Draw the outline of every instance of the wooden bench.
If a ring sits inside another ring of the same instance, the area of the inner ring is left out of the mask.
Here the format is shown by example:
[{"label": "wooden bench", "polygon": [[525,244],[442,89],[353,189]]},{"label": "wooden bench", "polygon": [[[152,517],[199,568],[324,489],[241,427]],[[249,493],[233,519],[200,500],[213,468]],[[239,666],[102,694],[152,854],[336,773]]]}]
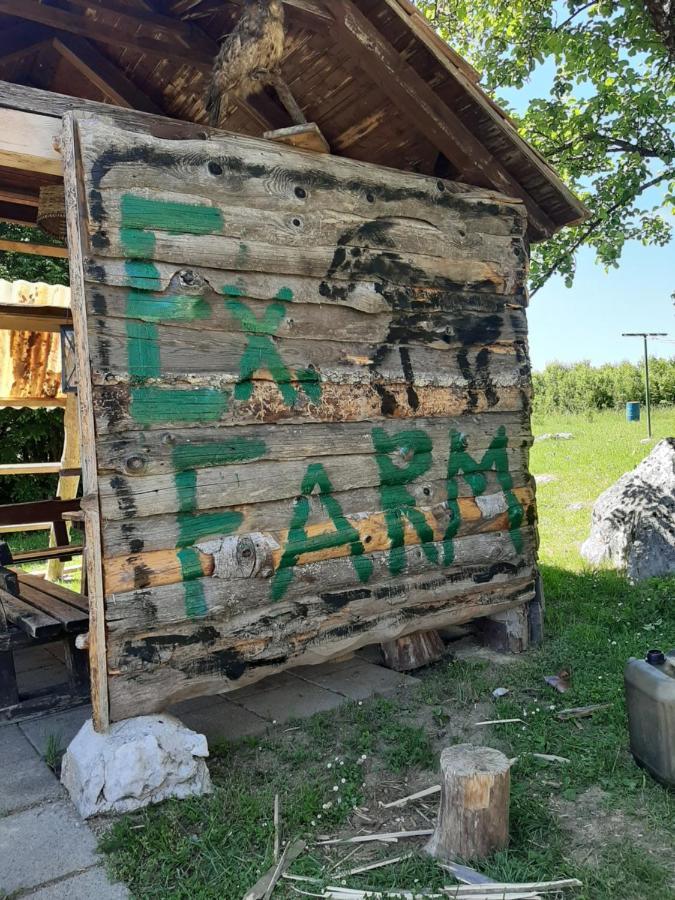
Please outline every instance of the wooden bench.
[{"label": "wooden bench", "polygon": [[[87,597],[37,576],[26,573],[7,564],[13,562],[6,549],[6,544],[0,544],[0,630],[0,719],[11,719],[35,714],[41,711],[66,708],[87,701],[89,688],[88,655],[76,647],[76,636],[88,631],[88,602]],[[14,661],[14,652],[19,649],[57,641],[62,642],[68,678],[66,683],[28,694],[19,691]]]}]

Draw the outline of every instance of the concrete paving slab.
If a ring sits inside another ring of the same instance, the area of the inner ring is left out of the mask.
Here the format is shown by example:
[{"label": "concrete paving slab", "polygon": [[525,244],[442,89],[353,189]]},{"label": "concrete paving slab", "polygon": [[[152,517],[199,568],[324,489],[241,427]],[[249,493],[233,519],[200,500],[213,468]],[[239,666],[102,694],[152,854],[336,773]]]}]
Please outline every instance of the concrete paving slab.
[{"label": "concrete paving slab", "polygon": [[[20,730],[17,724],[0,726],[0,817],[34,805],[43,801],[61,798],[63,794],[61,786],[55,776],[38,755],[32,745]],[[5,887],[0,877],[0,886]],[[0,818],[0,824],[5,820]]]},{"label": "concrete paving slab", "polygon": [[68,681],[68,675],[65,665],[61,664],[51,656],[50,663],[46,665],[31,670],[18,675],[19,692],[24,693],[32,693],[46,688],[50,688],[64,684]]},{"label": "concrete paving slab", "polygon": [[406,686],[413,686],[420,683],[418,679],[366,661],[357,657],[349,661],[338,663],[328,663],[315,666],[307,666],[293,670],[293,674],[306,681],[343,695],[353,700],[362,700],[375,696],[390,696]]},{"label": "concrete paving slab", "polygon": [[97,841],[94,835],[78,817],[70,803],[62,800],[0,818],[0,884],[5,892],[10,893],[35,887],[50,881],[88,868],[100,862],[96,852]]},{"label": "concrete paving slab", "polygon": [[261,734],[269,727],[269,722],[253,712],[220,696],[207,698],[210,704],[197,703],[195,708],[190,709],[190,701],[186,701],[171,708],[170,712],[175,715],[187,726],[197,732],[205,735],[209,743],[218,740],[233,741],[246,736]]},{"label": "concrete paving slab", "polygon": [[295,683],[293,675],[291,671],[285,671],[270,676],[252,684],[232,691],[221,692],[221,696],[224,696],[233,699],[237,702],[241,698],[254,695],[256,696],[263,692],[293,687]]},{"label": "concrete paving slab", "polygon": [[99,866],[37,890],[32,893],[25,895],[26,900],[93,900],[126,900],[130,896],[126,888],[119,883],[113,884],[109,881],[104,869]]},{"label": "concrete paving slab", "polygon": [[91,706],[88,704],[65,711],[25,721],[19,724],[19,728],[40,755],[44,755],[49,737],[52,735],[58,740],[60,749],[65,750],[87,719],[91,718]]},{"label": "concrete paving slab", "polygon": [[295,718],[304,719],[318,712],[336,708],[346,701],[343,696],[297,677],[288,676],[282,684],[278,684],[273,688],[252,693],[236,692],[232,694],[232,700],[250,711],[272,722],[283,723]]}]

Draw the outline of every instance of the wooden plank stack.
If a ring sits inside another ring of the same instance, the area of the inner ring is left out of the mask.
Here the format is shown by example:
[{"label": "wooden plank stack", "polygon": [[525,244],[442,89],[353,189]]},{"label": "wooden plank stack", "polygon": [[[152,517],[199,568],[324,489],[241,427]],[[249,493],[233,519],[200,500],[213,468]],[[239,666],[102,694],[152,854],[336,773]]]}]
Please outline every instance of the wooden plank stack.
[{"label": "wooden plank stack", "polygon": [[[103,572],[100,592],[90,570],[93,670],[103,672],[113,720],[161,709],[177,699],[235,688],[295,664],[317,663],[359,647],[526,604],[534,595],[536,541],[534,489],[528,470],[530,383],[526,317],[527,221],[523,203],[488,190],[233,135],[214,138],[198,129],[178,140],[152,136],[152,125],[122,126],[106,116],[77,111],[66,118],[65,152],[71,250],[79,233],[73,268],[73,313],[79,338],[81,415],[94,426],[83,430],[83,472],[91,565]],[[105,632],[96,616],[105,609]]]}]

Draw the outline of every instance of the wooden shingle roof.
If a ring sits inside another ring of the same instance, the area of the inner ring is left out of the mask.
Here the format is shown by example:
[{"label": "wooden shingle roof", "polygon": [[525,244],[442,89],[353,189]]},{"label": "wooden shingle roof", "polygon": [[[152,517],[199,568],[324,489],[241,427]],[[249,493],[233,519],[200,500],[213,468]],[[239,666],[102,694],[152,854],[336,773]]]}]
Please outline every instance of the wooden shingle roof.
[{"label": "wooden shingle roof", "polygon": [[[585,210],[543,158],[520,137],[513,123],[479,86],[477,72],[436,35],[410,0],[285,0],[287,33],[282,73],[309,121],[316,122],[337,155],[493,188],[524,201],[528,210],[531,240],[542,239],[585,216]],[[0,79],[198,123],[206,122],[204,98],[212,61],[222,37],[230,31],[240,12],[241,0],[57,0],[59,6],[42,4],[36,0],[0,0]],[[241,102],[222,127],[251,136],[292,124],[272,90]]]}]

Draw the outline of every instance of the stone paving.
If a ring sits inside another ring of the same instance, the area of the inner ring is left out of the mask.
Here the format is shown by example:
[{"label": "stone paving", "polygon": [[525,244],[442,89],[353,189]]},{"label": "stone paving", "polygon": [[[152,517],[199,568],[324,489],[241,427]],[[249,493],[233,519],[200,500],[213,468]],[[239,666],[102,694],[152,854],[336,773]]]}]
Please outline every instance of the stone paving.
[{"label": "stone paving", "polygon": [[[110,883],[96,849],[97,840],[90,828],[80,819],[44,758],[50,743],[64,750],[91,713],[89,705],[12,724],[0,725],[0,896],[36,900],[124,900],[130,896],[124,886]],[[272,677],[239,691],[182,702],[171,709],[187,726],[206,735],[209,741],[233,739],[258,734],[294,718],[306,718],[317,712],[333,709],[350,700],[362,700],[374,695],[391,696],[404,687],[416,683],[417,679],[388,670],[372,661],[377,659],[377,651],[369,650],[349,660],[299,668]],[[65,681],[65,667],[59,654],[42,646],[15,654],[22,691]]]}]

